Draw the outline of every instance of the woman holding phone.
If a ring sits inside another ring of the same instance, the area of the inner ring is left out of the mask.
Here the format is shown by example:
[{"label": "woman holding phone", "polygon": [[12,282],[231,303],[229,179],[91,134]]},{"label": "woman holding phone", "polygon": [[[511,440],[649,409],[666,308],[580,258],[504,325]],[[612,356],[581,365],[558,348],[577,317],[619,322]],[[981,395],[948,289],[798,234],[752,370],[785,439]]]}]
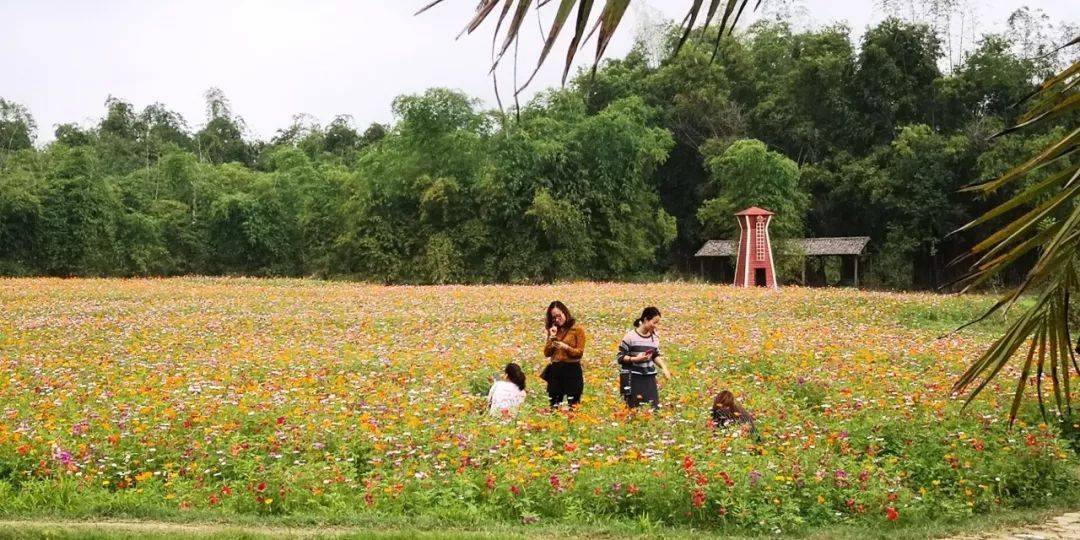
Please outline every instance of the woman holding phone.
[{"label": "woman holding phone", "polygon": [[666,378],[670,378],[670,373],[661,355],[657,330],[660,323],[660,311],[655,307],[650,306],[645,308],[639,318],[634,321],[634,328],[629,330],[619,345],[616,359],[620,367],[620,389],[628,407],[635,408],[647,401],[655,409],[659,408],[660,402],[656,378],[659,370]]},{"label": "woman holding phone", "polygon": [[544,355],[551,360],[540,376],[547,382],[550,405],[555,407],[565,400],[571,408],[577,405],[583,392],[584,380],[580,362],[583,355],[586,338],[584,330],[575,321],[566,305],[556,300],[548,306],[545,317],[545,328],[547,336],[543,351]]}]

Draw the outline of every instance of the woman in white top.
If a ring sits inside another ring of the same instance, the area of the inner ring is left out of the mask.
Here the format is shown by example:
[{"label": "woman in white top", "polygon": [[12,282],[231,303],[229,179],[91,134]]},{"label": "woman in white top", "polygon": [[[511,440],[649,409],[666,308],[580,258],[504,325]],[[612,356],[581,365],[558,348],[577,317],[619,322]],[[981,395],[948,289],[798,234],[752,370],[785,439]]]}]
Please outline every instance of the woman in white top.
[{"label": "woman in white top", "polygon": [[488,394],[489,414],[503,418],[508,418],[516,414],[517,410],[524,401],[526,396],[525,388],[526,384],[525,375],[521,367],[515,363],[508,363],[505,368],[501,379],[495,381]]}]

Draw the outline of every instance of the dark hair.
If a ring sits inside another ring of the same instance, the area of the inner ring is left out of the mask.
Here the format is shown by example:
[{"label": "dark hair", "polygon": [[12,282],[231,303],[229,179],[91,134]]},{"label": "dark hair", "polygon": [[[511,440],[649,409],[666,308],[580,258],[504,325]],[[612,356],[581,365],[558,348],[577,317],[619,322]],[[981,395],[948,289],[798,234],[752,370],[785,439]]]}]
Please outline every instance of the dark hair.
[{"label": "dark hair", "polygon": [[526,386],[526,377],[521,367],[516,363],[511,362],[505,366],[504,371],[510,381],[519,387],[520,390],[525,390]]},{"label": "dark hair", "polygon": [[661,315],[661,314],[658,308],[651,306],[644,308],[640,317],[634,321],[633,326],[637,327],[645,321]]},{"label": "dark hair", "polygon": [[563,328],[569,328],[574,325],[575,320],[566,305],[560,301],[556,300],[550,303],[545,313],[545,329],[551,328],[554,324],[554,321],[551,312],[553,308],[557,308],[565,315],[566,319]]},{"label": "dark hair", "polygon": [[733,411],[737,410],[737,405],[736,405],[733,393],[727,390],[723,390],[715,397],[714,404],[714,409],[721,408],[727,409]]}]

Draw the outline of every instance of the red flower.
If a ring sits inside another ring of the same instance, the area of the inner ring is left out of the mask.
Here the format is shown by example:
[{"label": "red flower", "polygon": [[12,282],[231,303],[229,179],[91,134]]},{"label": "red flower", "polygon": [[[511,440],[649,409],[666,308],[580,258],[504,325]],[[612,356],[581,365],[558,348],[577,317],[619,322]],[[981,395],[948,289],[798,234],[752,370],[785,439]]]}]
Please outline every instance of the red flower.
[{"label": "red flower", "polygon": [[685,471],[689,472],[694,468],[695,464],[694,459],[688,455],[684,457],[683,463],[683,467]]},{"label": "red flower", "polygon": [[692,494],[692,503],[695,508],[700,508],[704,505],[706,498],[705,492],[700,489],[695,489]]},{"label": "red flower", "polygon": [[892,507],[889,507],[886,509],[888,521],[895,521],[898,519],[899,515],[896,509]]},{"label": "red flower", "polygon": [[561,490],[561,485],[560,480],[557,475],[551,475],[550,479],[550,483],[553,489],[557,490],[557,491]]},{"label": "red flower", "polygon": [[222,494],[227,496],[232,494],[232,490],[229,486],[225,485],[220,490]]},{"label": "red flower", "polygon": [[278,425],[284,425],[286,420],[284,416],[279,416],[276,421]]},{"label": "red flower", "polygon": [[265,490],[267,486],[265,482],[262,482],[257,485],[256,490],[256,491],[261,493],[261,492],[265,491]]},{"label": "red flower", "polygon": [[725,484],[730,487],[734,485],[734,483],[730,476],[725,472],[722,471],[719,473]]},{"label": "red flower", "polygon": [[216,494],[212,493],[209,498],[209,504],[212,506],[218,504],[219,500],[219,499]]},{"label": "red flower", "polygon": [[369,492],[365,494],[364,499],[365,503],[369,506],[372,506],[374,503],[374,499],[372,493]]},{"label": "red flower", "polygon": [[486,479],[486,486],[489,490],[494,488],[495,484],[495,479],[492,475],[488,475]]},{"label": "red flower", "polygon": [[515,496],[519,496],[521,493],[521,491],[519,487],[513,484],[510,488],[511,493]]}]

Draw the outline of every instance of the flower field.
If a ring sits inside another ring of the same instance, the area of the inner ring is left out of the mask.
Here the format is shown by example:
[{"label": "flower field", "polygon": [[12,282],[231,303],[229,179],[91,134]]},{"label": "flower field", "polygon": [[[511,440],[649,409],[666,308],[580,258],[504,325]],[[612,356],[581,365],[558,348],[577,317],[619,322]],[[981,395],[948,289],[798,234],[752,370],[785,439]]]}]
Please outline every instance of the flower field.
[{"label": "flower field", "polygon": [[[83,280],[0,280],[0,515],[173,513],[309,515],[330,520],[361,516],[427,516],[450,522],[579,523],[634,519],[661,525],[776,533],[849,522],[876,523],[882,527],[1028,506],[1075,489],[1073,450],[1028,405],[1014,429],[1007,431],[1008,377],[961,414],[961,401],[947,394],[958,373],[996,336],[1000,320],[940,339],[941,333],[977,314],[990,298],[790,288],[777,292],[695,284],[576,284],[524,287],[390,287],[302,281],[229,279]],[[552,298],[566,301],[587,332],[584,402],[575,413],[549,412],[539,371],[543,310]],[[660,335],[674,379],[661,382],[662,410],[627,413],[616,391],[615,347],[630,323],[647,303],[664,312]],[[509,423],[486,415],[484,398],[490,378],[508,361],[520,362],[529,375],[527,406]],[[758,417],[759,439],[737,429],[715,432],[708,424],[712,395],[727,387]]]}]

